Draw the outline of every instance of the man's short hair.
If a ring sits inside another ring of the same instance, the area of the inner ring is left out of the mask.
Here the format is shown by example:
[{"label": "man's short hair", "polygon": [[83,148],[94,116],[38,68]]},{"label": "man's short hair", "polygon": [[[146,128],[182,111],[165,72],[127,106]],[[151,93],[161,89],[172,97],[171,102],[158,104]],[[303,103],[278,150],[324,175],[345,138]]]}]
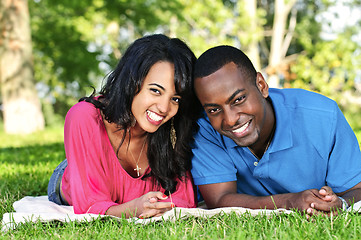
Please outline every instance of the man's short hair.
[{"label": "man's short hair", "polygon": [[194,78],[199,78],[208,76],[212,74],[221,68],[225,65],[231,62],[235,63],[244,76],[249,76],[251,80],[256,79],[257,72],[249,58],[240,50],[234,47],[226,45],[220,45],[222,46],[217,46],[209,49],[202,54],[197,60],[195,65],[194,74]]}]

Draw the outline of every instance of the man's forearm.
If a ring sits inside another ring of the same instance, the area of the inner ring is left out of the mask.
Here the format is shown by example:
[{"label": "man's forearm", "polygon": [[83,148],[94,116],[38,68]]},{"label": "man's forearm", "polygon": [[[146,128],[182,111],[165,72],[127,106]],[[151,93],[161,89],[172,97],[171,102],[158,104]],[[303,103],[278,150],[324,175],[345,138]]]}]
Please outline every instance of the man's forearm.
[{"label": "man's forearm", "polygon": [[216,206],[208,206],[212,208],[221,207],[242,207],[254,209],[270,209],[287,208],[291,208],[290,201],[292,197],[292,193],[272,195],[268,196],[255,196],[243,194],[233,193],[229,193],[220,198]]}]

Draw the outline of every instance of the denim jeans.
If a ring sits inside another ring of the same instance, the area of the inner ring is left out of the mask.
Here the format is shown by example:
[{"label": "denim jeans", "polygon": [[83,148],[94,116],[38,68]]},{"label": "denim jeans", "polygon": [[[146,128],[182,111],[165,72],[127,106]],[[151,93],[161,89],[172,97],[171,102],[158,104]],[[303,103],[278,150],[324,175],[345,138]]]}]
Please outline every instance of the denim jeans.
[{"label": "denim jeans", "polygon": [[49,201],[53,202],[60,205],[69,205],[66,200],[63,199],[60,192],[60,186],[62,178],[64,171],[68,164],[67,163],[67,159],[65,159],[56,167],[49,181],[48,188],[48,197]]}]

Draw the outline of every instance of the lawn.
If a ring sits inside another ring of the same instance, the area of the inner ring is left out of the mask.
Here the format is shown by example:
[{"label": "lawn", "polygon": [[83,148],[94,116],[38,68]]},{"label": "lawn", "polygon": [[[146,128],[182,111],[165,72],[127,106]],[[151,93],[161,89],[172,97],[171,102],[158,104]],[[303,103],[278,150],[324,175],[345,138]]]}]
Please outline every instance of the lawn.
[{"label": "lawn", "polygon": [[[253,217],[247,214],[240,217],[234,214],[203,219],[196,218],[180,219],[174,222],[160,222],[144,225],[130,223],[125,220],[106,219],[85,223],[45,223],[25,224],[20,226],[15,230],[0,233],[0,239],[120,239],[218,239],[359,239],[361,235],[361,216],[354,214],[348,214],[344,213],[338,216],[328,217],[314,217],[309,221],[301,214],[296,213],[291,215],[281,215],[268,218],[264,216]],[[6,212],[13,211],[12,203],[26,196],[33,196],[46,195],[47,183],[53,170],[65,157],[62,140],[63,140],[62,129],[48,129],[42,132],[26,136],[19,136],[7,135],[0,131],[0,218]],[[361,130],[355,134],[361,139]]]}]

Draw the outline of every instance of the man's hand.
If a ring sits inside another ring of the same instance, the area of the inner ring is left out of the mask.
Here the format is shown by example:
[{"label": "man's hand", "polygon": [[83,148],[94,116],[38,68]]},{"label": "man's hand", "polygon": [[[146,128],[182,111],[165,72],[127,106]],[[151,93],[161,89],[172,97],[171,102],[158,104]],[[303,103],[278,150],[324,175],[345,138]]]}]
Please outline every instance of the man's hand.
[{"label": "man's hand", "polygon": [[322,187],[319,191],[320,197],[324,202],[318,203],[311,203],[311,208],[306,211],[310,212],[312,215],[319,214],[327,214],[329,215],[332,211],[332,213],[337,214],[339,209],[342,209],[342,202],[340,198],[337,196],[342,196],[346,201],[349,206],[355,202],[360,201],[361,199],[361,183],[359,183],[355,185],[355,186],[348,190],[337,194],[333,192],[333,191],[330,187],[326,186]]},{"label": "man's hand", "polygon": [[[310,190],[305,190],[301,192],[284,194],[279,195],[279,203],[285,202],[283,208],[301,211],[302,212],[307,210],[313,202],[322,201],[318,190],[316,189],[308,189]],[[275,195],[276,198],[278,195]]]},{"label": "man's hand", "polygon": [[342,202],[329,186],[323,186],[318,192],[317,196],[321,201],[310,202],[310,206],[306,211],[308,215],[328,215],[331,213],[335,215],[337,215],[339,211],[339,209],[342,209]]}]

